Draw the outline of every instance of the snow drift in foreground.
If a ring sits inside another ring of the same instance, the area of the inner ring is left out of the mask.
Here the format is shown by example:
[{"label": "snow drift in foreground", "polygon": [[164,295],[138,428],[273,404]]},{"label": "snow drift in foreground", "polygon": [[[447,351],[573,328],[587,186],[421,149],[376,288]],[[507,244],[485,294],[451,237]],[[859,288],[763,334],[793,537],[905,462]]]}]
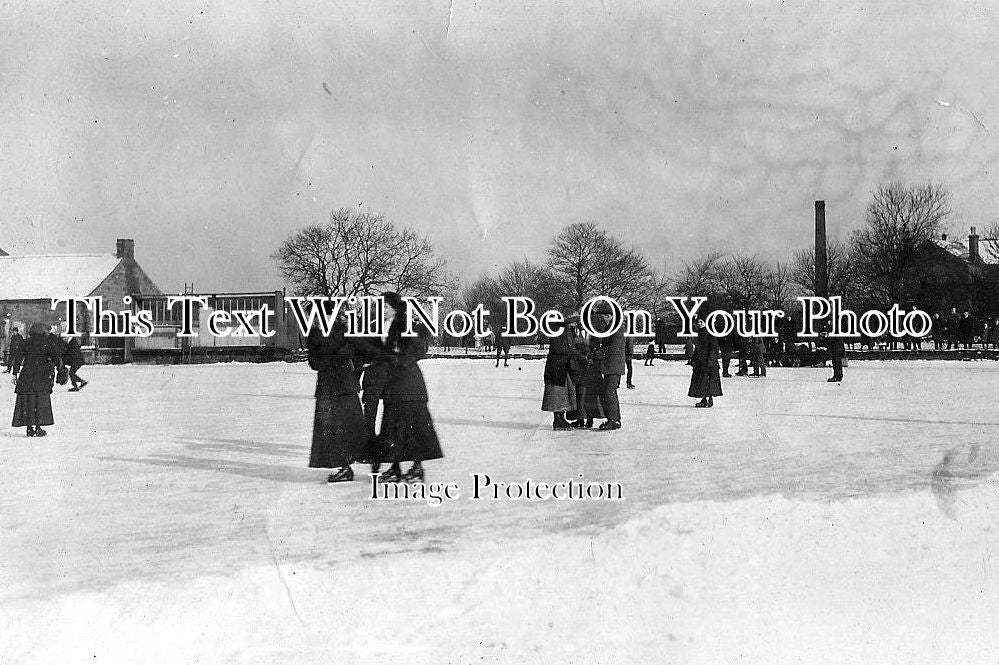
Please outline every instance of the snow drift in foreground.
[{"label": "snow drift in foreground", "polygon": [[[825,384],[825,370],[771,369],[767,380],[729,380],[715,410],[694,410],[685,395],[687,368],[677,364],[636,367],[637,391],[622,391],[623,431],[554,433],[538,408],[542,362],[517,362],[505,370],[480,362],[424,362],[446,458],[427,467],[432,480],[460,482],[464,497],[445,503],[371,501],[367,482],[327,487],[323,471],[306,469],[313,377],[303,365],[86,368],[92,385],[77,395],[54,395],[57,423],[46,440],[27,439],[11,429],[0,444],[0,663],[437,663],[492,662],[581,663],[689,662],[694,663],[994,663],[999,661],[999,482],[994,401],[998,386],[994,365],[974,363],[854,364],[842,385]],[[560,481],[577,476],[623,484],[624,502],[476,501],[469,499],[471,472],[509,481]]]}]

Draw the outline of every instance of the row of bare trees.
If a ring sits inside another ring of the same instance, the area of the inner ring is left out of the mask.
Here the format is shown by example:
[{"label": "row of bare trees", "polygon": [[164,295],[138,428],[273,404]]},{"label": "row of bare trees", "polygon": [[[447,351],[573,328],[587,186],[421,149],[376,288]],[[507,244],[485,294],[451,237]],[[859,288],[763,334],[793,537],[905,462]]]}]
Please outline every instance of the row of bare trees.
[{"label": "row of bare trees", "polygon": [[[660,317],[672,311],[665,299],[671,295],[707,297],[710,308],[789,309],[798,295],[812,295],[815,275],[814,250],[804,248],[785,261],[770,262],[756,255],[729,255],[715,251],[681,264],[673,270],[653,268],[642,254],[593,222],[572,224],[562,229],[551,242],[543,261],[516,260],[494,274],[481,275],[462,287],[427,239],[368,211],[335,210],[327,224],[306,227],[286,240],[273,256],[281,271],[297,293],[315,295],[371,295],[388,289],[408,294],[441,295],[451,307],[471,308],[482,302],[491,312],[502,312],[502,296],[528,296],[541,308],[574,311],[596,294],[613,298],[626,308],[643,308]],[[841,296],[854,306],[885,306],[915,297],[913,272],[925,243],[940,232],[950,213],[949,194],[937,185],[907,186],[893,182],[876,189],[866,211],[865,220],[848,241],[828,243],[829,294]]]}]

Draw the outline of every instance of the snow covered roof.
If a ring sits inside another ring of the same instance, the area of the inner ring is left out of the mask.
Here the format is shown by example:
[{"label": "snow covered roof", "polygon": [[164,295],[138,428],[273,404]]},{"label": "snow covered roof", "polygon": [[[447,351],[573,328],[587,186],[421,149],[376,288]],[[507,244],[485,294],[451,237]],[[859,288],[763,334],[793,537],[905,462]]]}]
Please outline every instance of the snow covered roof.
[{"label": "snow covered roof", "polygon": [[966,261],[969,261],[969,250],[966,244],[957,241],[938,238],[933,238],[932,242],[949,253]]},{"label": "snow covered roof", "polygon": [[32,300],[71,296],[84,297],[90,295],[115,268],[122,259],[112,254],[73,254],[69,255],[44,255],[0,256],[0,300]]}]

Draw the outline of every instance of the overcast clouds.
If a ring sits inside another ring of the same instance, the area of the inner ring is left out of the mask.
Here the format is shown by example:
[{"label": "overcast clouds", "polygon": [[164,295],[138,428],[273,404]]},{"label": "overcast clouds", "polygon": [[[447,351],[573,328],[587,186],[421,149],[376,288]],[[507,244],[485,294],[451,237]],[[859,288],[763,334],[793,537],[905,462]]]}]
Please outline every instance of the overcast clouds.
[{"label": "overcast clouds", "polygon": [[576,221],[597,220],[660,266],[714,248],[755,251],[777,258],[809,242],[813,198],[826,198],[831,234],[842,237],[860,220],[871,189],[887,179],[940,182],[954,193],[955,232],[999,218],[996,170],[998,13],[985,2],[782,3],[778,2],[559,2],[525,6],[464,2],[194,2],[146,3],[94,0],[69,4],[5,2],[0,10],[0,246],[13,253],[112,251],[115,237],[135,237],[139,261],[164,290],[179,290],[185,281],[207,290],[272,289],[281,283],[269,255],[288,233],[324,219],[334,207],[360,204],[428,234],[448,261],[467,278],[517,257],[538,258],[558,228]]}]

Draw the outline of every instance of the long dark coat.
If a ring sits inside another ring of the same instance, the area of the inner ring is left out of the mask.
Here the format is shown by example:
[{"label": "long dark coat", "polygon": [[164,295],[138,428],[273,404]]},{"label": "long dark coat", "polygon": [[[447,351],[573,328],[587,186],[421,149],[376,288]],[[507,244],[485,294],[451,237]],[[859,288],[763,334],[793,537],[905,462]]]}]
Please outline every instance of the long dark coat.
[{"label": "long dark coat", "polygon": [[606,417],[603,408],[601,397],[603,393],[603,376],[600,370],[600,362],[593,357],[593,350],[598,340],[594,336],[588,339],[578,338],[576,346],[581,358],[579,362],[579,379],[576,383],[576,416],[583,419],[602,418]]},{"label": "long dark coat", "polygon": [[390,329],[386,346],[391,354],[391,362],[383,395],[385,410],[381,429],[377,443],[379,460],[393,462],[430,460],[444,457],[439,442],[427,404],[428,396],[424,377],[417,364],[429,351],[428,333],[425,328],[418,328],[416,337],[402,336],[406,311],[400,310]]},{"label": "long dark coat", "polygon": [[337,321],[328,337],[316,329],[311,330],[307,344],[309,365],[317,374],[313,436],[309,468],[339,468],[367,458],[367,448],[370,438],[361,408],[358,392],[360,388],[352,359],[353,350],[345,336],[346,325]]},{"label": "long dark coat", "polygon": [[63,353],[63,362],[70,367],[79,367],[85,364],[83,355],[79,339],[75,337],[71,337],[65,345],[65,349]]},{"label": "long dark coat", "polygon": [[718,340],[705,329],[699,329],[694,351],[691,357],[692,373],[688,396],[696,398],[722,396],[721,379],[718,364],[719,349]]},{"label": "long dark coat", "polygon": [[8,364],[12,367],[17,368],[13,371],[17,372],[23,359],[24,349],[24,339],[19,332],[14,332],[10,337],[8,351]]},{"label": "long dark coat", "polygon": [[607,337],[599,339],[599,344],[594,353],[595,358],[599,361],[599,369],[602,374],[609,374],[622,375],[626,374],[626,344],[623,329],[619,327],[617,331]]},{"label": "long dark coat", "polygon": [[568,378],[572,358],[579,354],[572,346],[569,339],[569,334],[564,328],[561,335],[547,339],[549,347],[544,372],[544,382],[551,385],[564,386]]},{"label": "long dark coat", "polygon": [[63,364],[59,352],[51,344],[47,333],[29,335],[23,344],[23,362],[14,391],[17,395],[12,422],[12,426],[16,427],[55,424],[51,403],[51,396],[56,371]]},{"label": "long dark coat", "polygon": [[667,326],[665,321],[661,318],[656,320],[654,327],[655,339],[655,344],[659,346],[667,344]]},{"label": "long dark coat", "polygon": [[570,377],[571,366],[574,358],[578,361],[580,356],[573,346],[570,338],[572,334],[564,328],[561,333],[554,337],[546,337],[548,345],[548,353],[544,373],[544,391],[541,410],[552,412],[567,412],[576,410],[576,395],[574,383]]}]

